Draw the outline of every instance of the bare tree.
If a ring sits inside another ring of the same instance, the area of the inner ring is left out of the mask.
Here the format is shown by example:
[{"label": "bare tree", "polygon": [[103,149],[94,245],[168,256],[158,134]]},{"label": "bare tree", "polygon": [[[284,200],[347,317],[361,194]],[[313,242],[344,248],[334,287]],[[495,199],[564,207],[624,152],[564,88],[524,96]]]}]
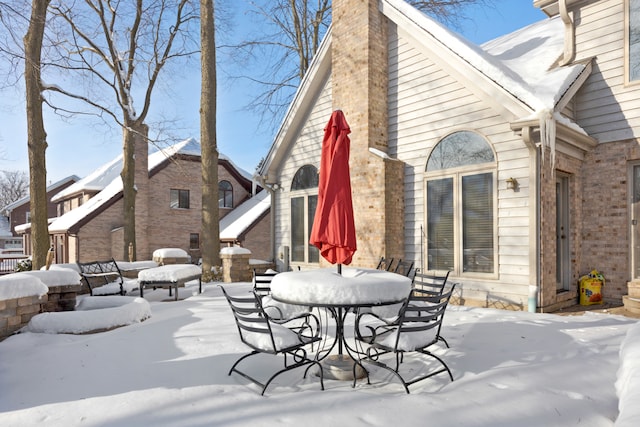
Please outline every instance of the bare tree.
[{"label": "bare tree", "polygon": [[94,114],[111,119],[123,129],[123,168],[121,173],[124,199],[124,239],[123,254],[125,258],[131,243],[136,255],[135,174],[134,154],[137,139],[148,138],[146,121],[151,105],[152,96],[161,72],[170,62],[188,57],[197,52],[197,41],[192,38],[192,26],[198,22],[198,13],[193,1],[181,0],[170,2],[163,0],[146,1],[138,0],[125,2],[117,0],[54,0],[50,8],[56,20],[54,30],[69,37],[57,37],[58,42],[55,47],[58,57],[50,56],[50,67],[57,70],[56,77],[66,76],[66,80],[46,87],[50,93],[64,95],[64,98],[49,97],[44,100],[59,114],[86,114],[88,108]]},{"label": "bare tree", "polygon": [[[252,31],[253,38],[238,45],[230,46],[233,56],[242,61],[253,61],[264,65],[254,74],[245,74],[239,77],[249,80],[263,88],[249,104],[248,108],[257,112],[261,115],[263,123],[272,126],[279,122],[302,78],[305,74],[331,21],[331,0],[260,0],[251,2],[253,14],[257,15],[262,24],[256,26],[257,31]],[[490,7],[494,0],[405,0],[410,4],[440,21],[454,27],[466,19],[465,8],[475,5]],[[238,50],[246,54],[238,57]]]},{"label": "bare tree", "polygon": [[33,0],[28,30],[24,39],[26,104],[27,114],[27,131],[30,183],[31,238],[32,250],[32,269],[39,269],[45,265],[47,252],[49,248],[49,238],[47,216],[46,181],[46,155],[47,144],[42,111],[43,103],[41,77],[41,55],[47,11],[50,0]]},{"label": "bare tree", "polygon": [[0,171],[0,208],[4,207],[21,199],[29,194],[29,179],[27,173],[24,171]]},{"label": "bare tree", "polygon": [[200,0],[201,76],[200,122],[201,132],[202,201],[202,224],[201,228],[202,242],[202,279],[207,282],[212,280],[212,267],[220,264],[219,212],[218,199],[218,158],[216,128],[216,80],[215,11],[214,0]]}]

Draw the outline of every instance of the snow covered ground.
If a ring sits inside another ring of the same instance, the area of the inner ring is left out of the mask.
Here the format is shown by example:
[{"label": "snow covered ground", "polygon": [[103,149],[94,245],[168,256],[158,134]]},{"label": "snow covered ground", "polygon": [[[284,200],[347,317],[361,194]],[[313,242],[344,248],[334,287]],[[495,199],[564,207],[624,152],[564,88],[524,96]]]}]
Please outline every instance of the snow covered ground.
[{"label": "snow covered ground", "polygon": [[[97,334],[75,335],[24,332],[0,342],[0,426],[305,426],[347,425],[352,426],[515,426],[524,427],[580,425],[598,427],[613,426],[618,413],[617,390],[637,400],[640,353],[636,339],[630,338],[625,346],[630,362],[620,366],[619,349],[629,329],[640,335],[636,319],[589,312],[580,317],[449,306],[443,331],[452,348],[438,348],[437,352],[450,366],[456,381],[452,382],[443,374],[414,385],[409,396],[392,376],[378,371],[372,373],[371,386],[362,381],[354,390],[349,382],[325,379],[325,391],[321,391],[317,377],[302,378],[301,370],[282,375],[261,398],[258,387],[237,376],[226,375],[232,363],[248,350],[240,341],[228,306],[218,286],[206,283],[204,293],[197,296],[197,284],[181,290],[182,302],[167,301],[167,290],[144,292],[151,307],[151,317],[144,321]],[[266,355],[253,365],[256,375],[281,366]],[[248,292],[249,283],[225,285],[233,293]],[[636,381],[616,381],[619,368],[622,379],[636,375]],[[627,408],[638,407],[627,400]]]}]

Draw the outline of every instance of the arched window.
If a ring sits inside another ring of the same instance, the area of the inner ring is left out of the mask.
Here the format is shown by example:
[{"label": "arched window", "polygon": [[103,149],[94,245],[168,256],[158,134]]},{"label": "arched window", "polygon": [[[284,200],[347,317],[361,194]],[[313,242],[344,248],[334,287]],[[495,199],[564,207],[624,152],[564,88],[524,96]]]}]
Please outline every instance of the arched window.
[{"label": "arched window", "polygon": [[218,193],[219,191],[219,208],[233,208],[233,187],[229,181],[224,180],[219,182]]},{"label": "arched window", "polygon": [[475,275],[484,273],[493,274],[496,269],[496,241],[495,206],[496,195],[495,188],[495,177],[496,173],[495,156],[491,147],[481,135],[470,131],[459,131],[451,134],[442,139],[433,149],[427,162],[425,175],[427,239],[427,268],[431,270],[451,270],[457,275],[468,273]]},{"label": "arched window", "polygon": [[304,165],[295,173],[291,186],[291,261],[303,263],[319,263],[319,252],[317,248],[309,243],[310,235],[317,204],[318,180],[318,169],[312,165]]},{"label": "arched window", "polygon": [[292,191],[316,188],[318,187],[319,179],[317,168],[312,165],[305,165],[300,168],[296,173],[292,181],[291,189]]}]

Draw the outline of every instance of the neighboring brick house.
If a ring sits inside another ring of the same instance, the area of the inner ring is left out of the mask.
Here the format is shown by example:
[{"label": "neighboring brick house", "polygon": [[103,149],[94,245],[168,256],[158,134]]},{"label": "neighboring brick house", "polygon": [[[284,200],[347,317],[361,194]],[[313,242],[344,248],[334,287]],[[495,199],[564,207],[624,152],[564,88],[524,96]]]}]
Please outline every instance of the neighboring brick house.
[{"label": "neighboring brick house", "polygon": [[[201,175],[200,144],[193,139],[189,139],[146,156],[147,147],[144,142],[136,142],[136,232],[137,260],[151,259],[154,250],[165,247],[181,248],[188,252],[195,261],[200,257],[201,215]],[[124,253],[122,181],[119,174],[122,166],[122,155],[54,197],[62,214],[48,226],[55,251],[55,263],[62,263],[107,259],[113,257],[118,260],[127,259]],[[250,198],[256,188],[249,174],[236,167],[227,157],[220,155],[218,166],[220,197],[220,216],[223,217]],[[268,217],[259,219],[268,222]]]},{"label": "neighboring brick house", "polygon": [[605,274],[604,299],[620,302],[627,291],[627,282],[640,277],[640,42],[640,0],[534,0],[550,18],[477,47],[401,0],[333,0],[332,7],[333,23],[300,87],[257,177],[273,194],[272,215],[274,219],[272,248],[281,269],[289,263],[309,268],[327,265],[307,242],[317,196],[317,179],[311,179],[319,166],[323,129],[334,109],[342,109],[351,128],[351,173],[358,249],[353,260],[356,265],[375,266],[380,256],[413,260],[421,270],[450,270],[461,300],[466,304],[527,309],[532,300],[542,312],[576,303],[579,277],[595,268]]},{"label": "neighboring brick house", "polygon": [[[0,248],[9,247],[14,247],[19,244],[22,249],[23,245],[23,239],[16,230],[16,227],[30,222],[30,196],[26,196],[2,208],[1,212],[3,221],[8,221],[8,227],[11,234],[2,238],[2,242]],[[47,213],[49,220],[58,216],[56,203],[51,200],[54,196],[81,179],[75,175],[71,175],[47,186],[46,195],[48,206]]]}]

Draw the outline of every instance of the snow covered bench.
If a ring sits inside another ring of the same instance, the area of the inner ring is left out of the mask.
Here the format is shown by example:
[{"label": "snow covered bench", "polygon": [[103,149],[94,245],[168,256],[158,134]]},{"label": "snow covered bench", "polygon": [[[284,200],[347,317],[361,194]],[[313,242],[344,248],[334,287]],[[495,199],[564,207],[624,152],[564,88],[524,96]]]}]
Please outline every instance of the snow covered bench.
[{"label": "snow covered bench", "polygon": [[192,264],[171,264],[139,271],[138,278],[140,293],[140,297],[143,297],[143,289],[146,287],[158,287],[169,288],[169,296],[171,296],[171,289],[175,287],[175,300],[178,300],[178,286],[184,287],[187,282],[198,279],[199,283],[199,292],[202,293],[202,288],[201,277],[202,273],[200,267]]},{"label": "snow covered bench", "polygon": [[137,288],[137,280],[125,280],[115,260],[113,258],[106,261],[96,261],[84,263],[77,262],[82,281],[87,285],[92,296],[115,295],[126,295]]}]

